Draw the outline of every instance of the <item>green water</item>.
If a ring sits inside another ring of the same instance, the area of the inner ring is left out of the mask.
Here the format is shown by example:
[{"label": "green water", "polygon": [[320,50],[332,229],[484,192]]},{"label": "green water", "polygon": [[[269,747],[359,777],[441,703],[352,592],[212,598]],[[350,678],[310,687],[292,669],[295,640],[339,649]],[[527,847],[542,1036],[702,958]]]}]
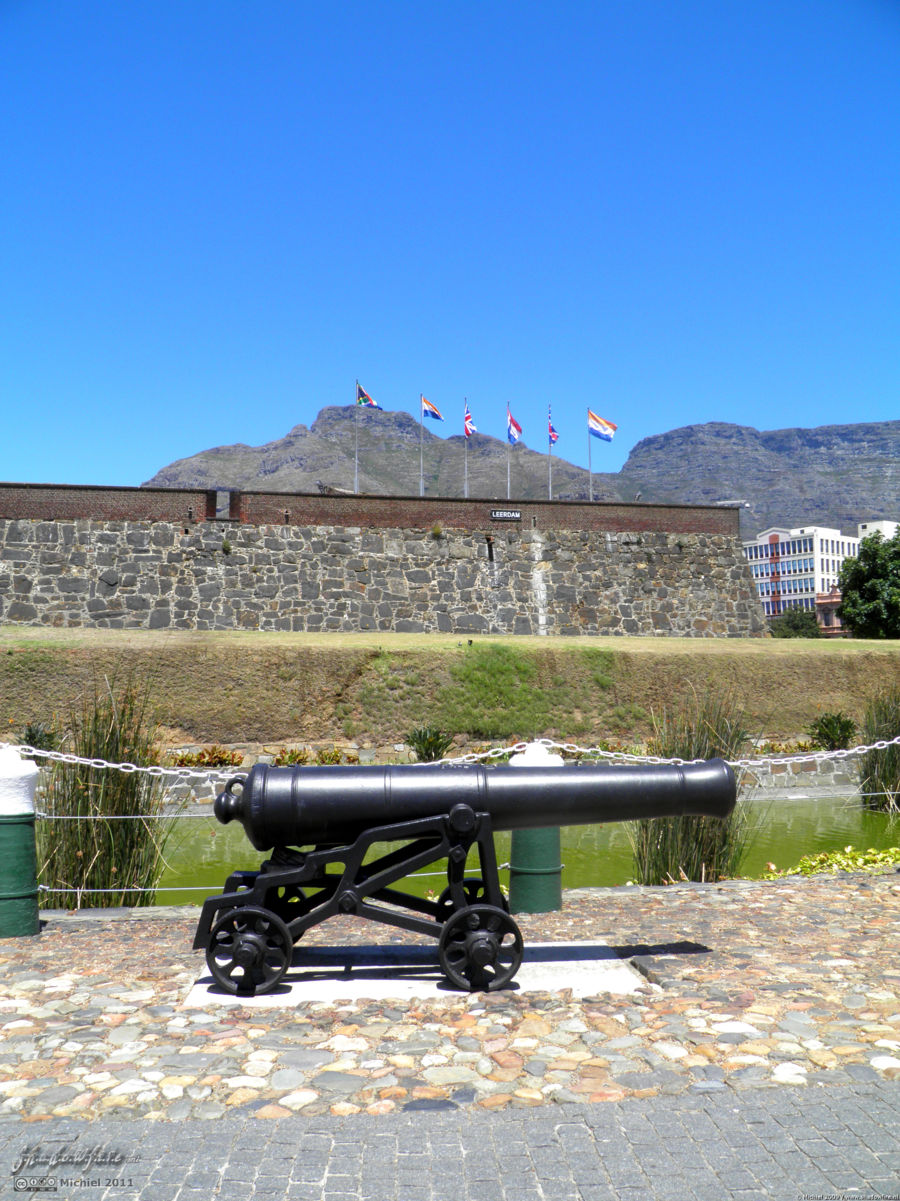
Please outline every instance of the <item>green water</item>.
[{"label": "green water", "polygon": [[[760,879],[771,861],[781,870],[793,866],[804,855],[843,849],[848,844],[860,849],[894,847],[900,838],[900,824],[864,808],[856,797],[844,798],[792,799],[758,802],[749,805],[754,838],[741,867],[741,876]],[[157,893],[157,904],[200,904],[205,896],[220,891],[228,874],[235,869],[256,870],[263,857],[250,846],[240,825],[221,826],[211,817],[178,819],[166,855],[168,866],[161,881],[161,888],[177,890]],[[625,885],[632,876],[631,849],[626,828],[621,822],[604,825],[569,827],[562,830],[563,888]],[[446,881],[439,872],[435,875],[421,875],[410,888],[421,896],[429,889],[440,892]],[[509,861],[510,835],[502,832],[495,837],[498,862],[503,865]],[[501,882],[507,883],[508,873],[501,870]]]}]

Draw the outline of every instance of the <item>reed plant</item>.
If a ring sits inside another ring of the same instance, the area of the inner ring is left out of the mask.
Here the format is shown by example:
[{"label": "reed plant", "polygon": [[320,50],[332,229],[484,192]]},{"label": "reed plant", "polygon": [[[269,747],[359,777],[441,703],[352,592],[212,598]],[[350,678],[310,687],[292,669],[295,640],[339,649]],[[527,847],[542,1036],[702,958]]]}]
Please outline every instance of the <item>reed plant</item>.
[{"label": "reed plant", "polygon": [[[859,772],[860,788],[866,807],[895,814],[900,813],[900,745],[896,744],[866,752],[860,759]],[[866,746],[881,741],[889,742],[900,735],[900,686],[892,686],[873,696],[867,704],[861,727],[861,739]]]},{"label": "reed plant", "polygon": [[[637,882],[643,884],[667,884],[681,880],[714,881],[735,876],[750,841],[751,831],[746,809],[739,803],[728,817],[680,816],[641,820],[628,824]],[[652,716],[653,732],[649,745],[650,753],[668,759],[692,760],[719,757],[728,760],[737,759],[749,740],[743,707],[731,693],[710,693],[699,698],[695,693],[679,710],[666,709]]]},{"label": "reed plant", "polygon": [[[45,795],[48,817],[38,823],[39,882],[52,890],[49,897],[54,907],[74,908],[150,905],[164,865],[163,851],[173,823],[163,816],[164,794],[160,779],[143,773],[124,773],[115,769],[54,762]],[[147,712],[147,688],[132,676],[121,681],[97,680],[70,716],[69,727],[60,741],[65,750],[85,759],[148,766],[160,762]]]}]

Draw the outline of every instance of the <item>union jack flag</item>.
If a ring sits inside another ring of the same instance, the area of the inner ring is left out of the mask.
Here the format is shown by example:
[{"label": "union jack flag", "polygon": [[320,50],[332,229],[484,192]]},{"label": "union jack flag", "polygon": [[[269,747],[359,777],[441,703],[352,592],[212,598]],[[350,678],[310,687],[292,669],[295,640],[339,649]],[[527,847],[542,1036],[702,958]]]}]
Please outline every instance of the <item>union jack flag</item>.
[{"label": "union jack flag", "polygon": [[548,405],[548,432],[549,444],[551,447],[558,441],[559,435],[558,431],[555,428],[552,423],[551,409]]}]

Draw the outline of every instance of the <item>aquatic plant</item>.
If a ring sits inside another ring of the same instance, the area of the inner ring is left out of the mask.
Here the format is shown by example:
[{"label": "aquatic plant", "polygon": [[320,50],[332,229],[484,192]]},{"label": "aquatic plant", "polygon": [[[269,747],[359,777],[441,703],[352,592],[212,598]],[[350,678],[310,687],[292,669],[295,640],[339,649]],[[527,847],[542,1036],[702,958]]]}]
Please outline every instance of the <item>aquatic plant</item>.
[{"label": "aquatic plant", "polygon": [[[735,876],[749,843],[751,833],[746,809],[739,803],[728,817],[682,816],[639,820],[628,825],[633,852],[636,881],[642,884],[667,884],[680,880],[713,881]],[[649,744],[650,753],[664,758],[689,760],[719,757],[731,760],[738,758],[749,738],[744,722],[744,708],[732,694],[709,693],[700,698],[694,693],[678,710],[665,709],[653,718],[654,731]]]}]

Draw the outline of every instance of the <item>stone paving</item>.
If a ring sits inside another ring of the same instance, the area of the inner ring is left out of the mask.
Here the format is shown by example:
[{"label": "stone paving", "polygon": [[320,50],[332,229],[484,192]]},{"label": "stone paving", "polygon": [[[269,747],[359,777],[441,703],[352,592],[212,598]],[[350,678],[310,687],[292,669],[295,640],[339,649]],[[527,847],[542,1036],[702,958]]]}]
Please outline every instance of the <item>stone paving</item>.
[{"label": "stone paving", "polygon": [[[185,1009],[182,1001],[205,969],[202,953],[190,950],[197,912],[135,911],[99,916],[49,914],[40,938],[0,940],[0,1120],[35,1123],[52,1119],[144,1119],[166,1122],[232,1118],[261,1120],[366,1114],[373,1118],[426,1110],[483,1112],[684,1095],[731,1095],[760,1088],[881,1086],[900,1079],[900,875],[890,873],[645,889],[592,889],[566,893],[562,913],[520,918],[526,941],[602,939],[645,974],[646,988],[636,995],[573,998],[562,973],[557,992],[459,995],[417,1003],[318,1001],[289,1010]],[[309,933],[303,943],[371,942],[378,929],[357,919],[340,917]]]},{"label": "stone paving", "polygon": [[262,1122],[229,1114],[218,1121],[158,1122],[54,1119],[42,1124],[0,1123],[0,1196],[38,1188],[64,1201],[353,1201],[741,1201],[896,1201],[900,1197],[897,1131],[900,1126],[900,1087],[882,1083],[816,1089],[784,1088],[713,1095],[657,1096],[598,1105],[564,1104],[489,1113],[472,1107],[436,1112],[399,1111],[383,1116],[295,1116]]}]

